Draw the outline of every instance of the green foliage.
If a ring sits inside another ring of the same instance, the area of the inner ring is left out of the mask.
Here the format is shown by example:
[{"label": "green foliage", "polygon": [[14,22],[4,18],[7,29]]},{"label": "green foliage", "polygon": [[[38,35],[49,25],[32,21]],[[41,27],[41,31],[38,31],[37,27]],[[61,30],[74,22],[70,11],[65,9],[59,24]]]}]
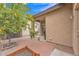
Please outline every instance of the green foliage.
[{"label": "green foliage", "polygon": [[[25,28],[29,19],[28,18],[30,18],[29,16],[26,16],[26,12],[30,9],[26,6],[26,4],[18,4],[18,3],[14,3],[9,5],[9,4],[0,4],[0,35],[4,35],[8,33],[17,33],[20,32],[22,30],[22,28]],[[27,17],[28,17],[28,18]]]}]

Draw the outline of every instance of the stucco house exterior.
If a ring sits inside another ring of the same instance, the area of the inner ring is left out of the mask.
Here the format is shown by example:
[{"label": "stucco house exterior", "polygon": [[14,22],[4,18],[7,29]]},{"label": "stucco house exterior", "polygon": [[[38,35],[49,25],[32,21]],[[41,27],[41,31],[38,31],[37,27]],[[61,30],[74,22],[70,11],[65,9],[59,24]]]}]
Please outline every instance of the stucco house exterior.
[{"label": "stucco house exterior", "polygon": [[79,20],[78,22],[79,18],[79,4],[75,3],[77,4],[67,3],[65,4],[58,4],[53,7],[50,8],[38,14],[34,15],[35,18],[37,22],[39,22],[41,24],[41,28],[42,32],[41,32],[43,36],[44,36],[46,41],[53,43],[56,43],[57,44],[66,46],[71,47],[73,48],[74,52],[75,55],[79,55],[79,45],[78,47],[79,43]]}]

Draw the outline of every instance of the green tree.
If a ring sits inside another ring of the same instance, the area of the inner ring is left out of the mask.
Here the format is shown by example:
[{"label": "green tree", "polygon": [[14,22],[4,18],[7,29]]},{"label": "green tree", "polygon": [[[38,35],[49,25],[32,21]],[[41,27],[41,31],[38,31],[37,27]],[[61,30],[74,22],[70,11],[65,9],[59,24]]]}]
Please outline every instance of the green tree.
[{"label": "green tree", "polygon": [[[34,22],[32,14],[31,17],[26,14],[26,13],[29,9],[26,4],[20,3],[12,3],[10,4],[0,4],[0,36],[4,36],[9,33],[16,33],[21,32],[23,28],[26,28],[26,26],[29,20],[31,20],[34,24]],[[28,19],[29,18],[31,19]],[[9,39],[9,41],[10,41],[10,40]],[[32,20],[33,20],[33,21],[32,21]]]}]

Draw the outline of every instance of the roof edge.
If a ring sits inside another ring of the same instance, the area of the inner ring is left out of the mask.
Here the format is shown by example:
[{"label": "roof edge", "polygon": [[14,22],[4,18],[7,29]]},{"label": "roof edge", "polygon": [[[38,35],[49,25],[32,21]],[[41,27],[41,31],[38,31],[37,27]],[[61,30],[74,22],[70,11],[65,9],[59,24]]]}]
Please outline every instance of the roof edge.
[{"label": "roof edge", "polygon": [[33,16],[36,17],[37,17],[47,13],[55,10],[59,8],[57,7],[61,8],[59,7],[65,3],[60,4],[62,3],[59,3],[55,5],[39,13]]}]

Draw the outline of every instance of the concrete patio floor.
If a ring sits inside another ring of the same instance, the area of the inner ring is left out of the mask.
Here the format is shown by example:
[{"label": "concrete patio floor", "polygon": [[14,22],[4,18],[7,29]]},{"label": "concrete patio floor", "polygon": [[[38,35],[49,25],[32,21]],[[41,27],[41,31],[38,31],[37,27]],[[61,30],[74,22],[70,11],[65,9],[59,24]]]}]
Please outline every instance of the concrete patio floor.
[{"label": "concrete patio floor", "polygon": [[[15,39],[12,41],[16,41],[18,43],[18,47],[15,47],[7,50],[3,52],[2,53],[3,56],[11,54],[15,52],[16,52],[16,53],[15,57],[16,56],[32,56],[32,51],[33,51],[40,54],[40,56],[50,56],[51,52],[55,51],[53,50],[55,49],[62,50],[60,51],[66,52],[72,54],[73,54],[73,49],[70,47],[65,46],[56,44],[54,43],[47,42],[45,41],[41,41],[28,39],[24,37],[20,38],[17,38],[17,40]],[[24,49],[19,51],[18,51],[18,50],[24,47],[28,47]],[[31,51],[27,49],[28,48],[32,49],[31,50]],[[17,52],[15,51],[17,51],[19,52]]]}]

